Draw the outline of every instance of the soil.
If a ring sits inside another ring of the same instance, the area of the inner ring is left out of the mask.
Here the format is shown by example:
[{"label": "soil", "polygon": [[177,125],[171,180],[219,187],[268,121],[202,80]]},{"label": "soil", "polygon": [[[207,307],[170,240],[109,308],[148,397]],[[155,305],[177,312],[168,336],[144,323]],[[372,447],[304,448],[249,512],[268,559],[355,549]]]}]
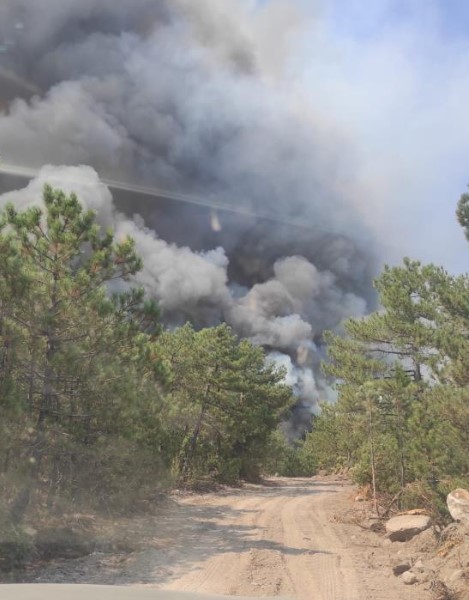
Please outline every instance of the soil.
[{"label": "soil", "polygon": [[348,517],[356,512],[353,489],[345,480],[329,477],[295,479],[273,478],[260,485],[247,485],[237,489],[224,489],[204,494],[174,494],[154,516],[143,515],[113,522],[97,541],[94,553],[83,557],[38,564],[30,571],[23,581],[42,583],[66,583],[128,585],[168,590],[251,597],[280,596],[300,599],[327,600],[430,600],[432,592],[423,586],[407,585],[391,571],[402,550],[401,545],[392,544],[369,529],[357,526],[356,519]]}]

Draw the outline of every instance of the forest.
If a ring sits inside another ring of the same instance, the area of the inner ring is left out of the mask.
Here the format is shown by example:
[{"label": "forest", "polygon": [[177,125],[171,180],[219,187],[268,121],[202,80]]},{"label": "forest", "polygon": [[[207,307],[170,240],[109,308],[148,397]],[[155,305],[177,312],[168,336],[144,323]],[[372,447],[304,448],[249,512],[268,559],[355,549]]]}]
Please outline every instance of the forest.
[{"label": "forest", "polygon": [[[375,283],[380,309],[366,317],[348,319],[340,330],[326,334],[329,358],[322,367],[337,390],[337,402],[324,404],[303,439],[288,442],[280,429],[296,400],[291,388],[285,384],[285,371],[266,360],[264,349],[236,336],[226,324],[198,330],[191,325],[167,328],[156,302],[132,283],[132,278],[143,266],[132,239],[115,239],[112,231],[101,231],[92,212],[84,210],[77,197],[45,185],[42,206],[19,212],[9,204],[0,217],[0,527],[18,527],[29,511],[59,512],[69,506],[116,512],[133,509],[156,493],[176,487],[190,488],[211,483],[236,484],[241,480],[258,481],[263,475],[310,476],[319,470],[347,473],[352,480],[369,491],[378,511],[390,500],[400,506],[422,505],[444,514],[444,494],[457,485],[469,485],[469,275],[449,275],[443,268],[406,259],[401,266],[386,267]],[[462,195],[457,216],[469,240],[469,195]]]},{"label": "forest", "polygon": [[[324,405],[305,441],[303,452],[310,453],[318,467],[328,470],[346,470],[355,482],[368,490],[380,513],[380,501],[384,498],[402,508],[424,507],[443,518],[446,514],[446,494],[456,487],[468,488],[469,482],[469,280],[468,274],[450,275],[443,267],[428,265],[406,258],[400,266],[386,267],[374,283],[379,299],[379,310],[362,319],[349,319],[344,325],[344,331],[325,334],[330,359],[322,368],[336,383],[338,398],[335,404]],[[469,193],[461,196],[457,210],[457,218],[469,241]]]},{"label": "forest", "polygon": [[18,213],[11,204],[2,213],[0,225],[0,403],[1,416],[0,461],[3,518],[19,524],[28,510],[37,506],[54,511],[66,505],[91,505],[98,509],[117,510],[133,505],[153,492],[177,485],[190,485],[205,478],[227,483],[259,477],[276,429],[293,403],[291,389],[283,384],[284,372],[265,361],[264,351],[245,340],[238,340],[226,324],[196,331],[189,324],[172,330],[163,328],[157,304],[129,282],[131,277],[143,266],[131,239],[115,240],[112,232],[100,231],[93,213],[84,211],[77,197],[45,186],[42,209],[34,207]]}]

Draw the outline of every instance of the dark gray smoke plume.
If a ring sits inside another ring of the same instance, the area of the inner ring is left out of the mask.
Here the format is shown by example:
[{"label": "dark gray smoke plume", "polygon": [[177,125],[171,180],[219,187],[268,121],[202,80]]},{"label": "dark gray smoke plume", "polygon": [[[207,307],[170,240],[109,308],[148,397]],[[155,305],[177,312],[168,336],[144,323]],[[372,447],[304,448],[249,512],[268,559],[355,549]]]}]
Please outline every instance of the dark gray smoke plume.
[{"label": "dark gray smoke plume", "polygon": [[[114,225],[117,235],[132,234],[146,265],[138,280],[160,300],[168,319],[178,323],[188,317],[200,325],[228,321],[238,333],[266,347],[275,361],[285,365],[301,400],[312,409],[328,388],[318,375],[322,331],[337,327],[346,316],[366,313],[374,299],[370,287],[373,262],[366,233],[342,191],[348,167],[343,144],[304,106],[296,90],[282,74],[282,59],[296,18],[287,2],[260,10],[241,0],[4,0],[0,5],[0,124],[0,155],[6,163],[39,168],[46,164],[66,164],[74,167],[46,168],[25,190],[2,197],[24,205],[36,200],[44,180],[77,192],[87,205],[98,210],[100,222]],[[116,208],[106,187],[101,185],[96,172],[103,176],[204,197],[221,208],[202,224],[188,218],[183,210],[171,220],[152,208],[150,198],[144,207],[129,195]],[[261,216],[258,220],[230,218],[222,207],[242,207]],[[185,248],[172,243],[181,241],[175,230],[186,232]]]}]

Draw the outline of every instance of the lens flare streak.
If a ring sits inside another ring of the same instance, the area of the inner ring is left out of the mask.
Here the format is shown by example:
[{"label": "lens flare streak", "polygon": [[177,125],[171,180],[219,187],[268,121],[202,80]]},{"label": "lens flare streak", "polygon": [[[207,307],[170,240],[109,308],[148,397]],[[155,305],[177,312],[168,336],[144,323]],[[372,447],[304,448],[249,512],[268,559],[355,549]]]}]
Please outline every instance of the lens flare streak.
[{"label": "lens flare streak", "polygon": [[[155,187],[144,186],[100,177],[102,183],[112,189],[126,191],[146,196],[157,198],[162,198],[208,208],[212,210],[212,220],[214,231],[219,231],[221,227],[216,211],[221,211],[240,215],[248,217],[270,221],[304,229],[312,229],[306,224],[289,220],[277,218],[273,215],[264,213],[251,211],[247,209],[219,203],[211,202],[199,196],[183,194]],[[15,176],[27,179],[32,179],[39,174],[39,169],[4,163],[0,163],[0,174]]]}]

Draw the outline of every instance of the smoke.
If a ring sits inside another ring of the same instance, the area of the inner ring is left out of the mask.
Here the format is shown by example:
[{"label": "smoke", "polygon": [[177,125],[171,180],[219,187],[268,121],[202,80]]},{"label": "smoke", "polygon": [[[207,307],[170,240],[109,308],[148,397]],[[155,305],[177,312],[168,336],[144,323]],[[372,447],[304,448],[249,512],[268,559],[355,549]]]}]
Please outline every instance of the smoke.
[{"label": "smoke", "polygon": [[0,207],[11,201],[20,210],[40,203],[42,188],[47,183],[78,195],[84,207],[96,211],[98,221],[103,228],[112,228],[118,239],[129,235],[135,240],[138,253],[144,257],[144,269],[135,276],[135,283],[144,287],[151,296],[157,298],[170,321],[190,319],[212,323],[226,321],[241,335],[250,338],[253,342],[276,350],[269,353],[269,359],[286,368],[286,380],[300,401],[291,422],[286,427],[287,432],[301,431],[316,410],[318,400],[330,396],[330,389],[319,373],[320,352],[311,340],[322,332],[326,326],[335,327],[347,316],[364,313],[366,306],[364,300],[350,293],[341,292],[331,272],[321,272],[302,256],[286,257],[273,264],[274,277],[247,290],[229,282],[227,270],[229,261],[222,247],[198,253],[187,247],[179,247],[163,240],[147,227],[137,214],[131,219],[116,209],[109,188],[101,182],[95,170],[90,167],[59,167],[45,166],[26,188],[0,195]]},{"label": "smoke", "polygon": [[90,167],[55,167],[47,166],[42,168],[38,176],[30,182],[26,188],[0,196],[0,206],[4,206],[7,202],[13,202],[20,210],[39,203],[41,199],[43,184],[48,183],[69,193],[75,192],[84,206],[95,211],[100,225],[104,228],[113,228],[117,239],[129,236],[135,239],[137,252],[145,259],[145,269],[136,276],[136,283],[144,287],[151,296],[158,298],[163,309],[168,312],[182,310],[190,313],[193,308],[204,303],[216,306],[223,305],[229,296],[226,270],[228,261],[222,248],[203,253],[195,253],[186,247],[178,247],[158,238],[155,233],[146,227],[138,216],[130,219],[116,209],[109,189],[101,183],[95,170]]},{"label": "smoke", "polygon": [[323,400],[330,398],[333,392],[326,382],[316,375],[311,368],[299,367],[295,364],[289,356],[276,352],[272,352],[268,355],[267,360],[279,367],[282,367],[286,372],[285,382],[292,388],[294,394],[298,399],[295,411],[288,422],[282,423],[282,431],[291,439],[297,437],[299,431],[302,431],[311,422],[312,416],[318,412],[318,407],[317,403],[320,398]]},{"label": "smoke", "polygon": [[255,284],[239,302],[233,306],[228,318],[242,334],[253,339],[256,343],[274,348],[295,349],[303,342],[318,336],[325,329],[336,327],[343,319],[351,315],[360,315],[365,313],[367,307],[365,300],[352,293],[344,292],[337,284],[337,277],[328,271],[320,272],[316,267],[302,256],[290,256],[276,261],[273,266],[274,277],[263,283]]},{"label": "smoke", "polygon": [[389,263],[401,262],[403,256],[410,256],[421,261],[442,264],[452,271],[467,272],[467,244],[454,216],[455,206],[468,181],[469,125],[465,100],[469,92],[469,37],[466,25],[469,14],[469,4],[429,0],[324,0],[324,13],[313,28],[299,40],[293,59],[292,78],[300,81],[314,107],[316,116],[334,123],[344,135],[353,141],[354,151],[352,166],[360,191],[349,195],[381,244],[380,258]]},{"label": "smoke", "polygon": [[[10,200],[23,207],[37,201],[44,181],[78,194],[83,203],[97,211],[100,224],[114,227],[117,236],[132,235],[146,267],[136,280],[161,302],[167,321],[180,322],[188,318],[200,325],[226,321],[240,334],[273,351],[277,361],[288,365],[301,402],[314,410],[318,399],[329,393],[320,380],[321,334],[327,328],[337,328],[345,317],[364,314],[375,302],[370,283],[374,267],[375,246],[348,196],[356,193],[350,174],[351,148],[332,126],[316,116],[288,77],[288,48],[300,30],[301,17],[288,2],[277,2],[260,10],[247,1],[131,0],[4,0],[0,6],[0,73],[14,73],[18,87],[0,96],[0,154],[6,162],[40,169],[45,164],[65,164],[71,167],[45,167],[25,189],[0,197],[0,203]],[[224,221],[222,212],[210,215],[211,228],[220,242],[201,249],[205,240],[196,240],[192,221],[185,224],[193,243],[184,247],[171,243],[171,223],[157,236],[158,217],[149,205],[142,216],[136,216],[132,198],[118,211],[107,187],[100,182],[99,176],[205,197],[222,207],[240,207],[255,213],[272,215],[284,225],[260,220],[254,228]],[[291,227],[292,221],[301,223],[302,228]],[[31,89],[42,91],[31,96]]]},{"label": "smoke", "polygon": [[[246,3],[224,0],[222,9],[219,2],[202,2],[127,0],[117,3],[88,0],[81,2],[8,0],[0,6],[0,26],[4,37],[15,35],[14,51],[3,56],[7,67],[46,91],[44,95],[13,102],[0,122],[0,147],[6,162],[38,167],[47,162],[54,164],[92,164],[102,176],[147,183],[221,197],[225,203],[242,203],[277,215],[314,218],[313,227],[335,231],[354,226],[354,216],[334,189],[341,167],[332,130],[324,132],[287,88],[269,75],[271,68],[256,40],[257,30]],[[324,210],[325,202],[333,202],[334,210]]]}]

